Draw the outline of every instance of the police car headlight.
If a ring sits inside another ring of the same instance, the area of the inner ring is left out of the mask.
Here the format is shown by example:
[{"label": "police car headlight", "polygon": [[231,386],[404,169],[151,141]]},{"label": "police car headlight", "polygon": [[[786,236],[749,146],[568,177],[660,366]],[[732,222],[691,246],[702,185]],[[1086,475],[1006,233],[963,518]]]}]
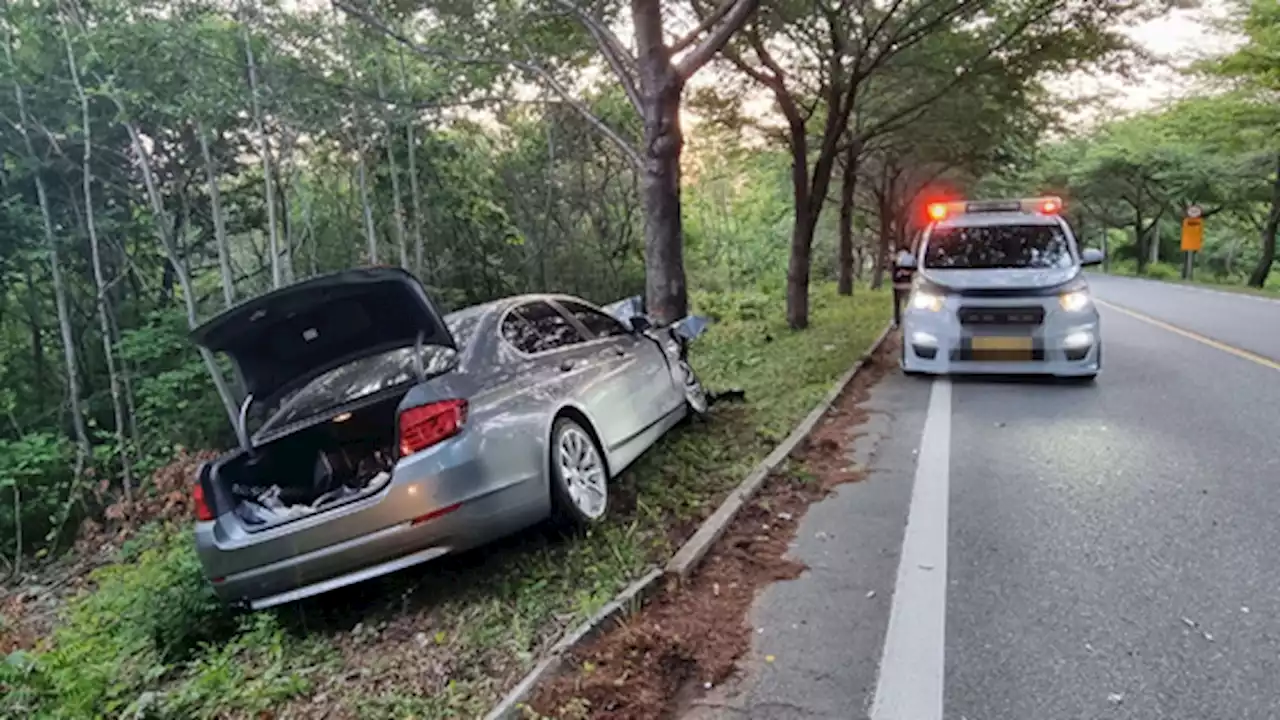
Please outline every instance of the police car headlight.
[{"label": "police car headlight", "polygon": [[1069,312],[1078,312],[1087,309],[1090,305],[1090,299],[1089,294],[1085,291],[1073,291],[1064,293],[1059,296],[1059,302],[1062,309]]},{"label": "police car headlight", "polygon": [[942,296],[921,290],[916,290],[911,297],[911,307],[915,309],[933,312],[939,311],[943,308],[944,300]]}]

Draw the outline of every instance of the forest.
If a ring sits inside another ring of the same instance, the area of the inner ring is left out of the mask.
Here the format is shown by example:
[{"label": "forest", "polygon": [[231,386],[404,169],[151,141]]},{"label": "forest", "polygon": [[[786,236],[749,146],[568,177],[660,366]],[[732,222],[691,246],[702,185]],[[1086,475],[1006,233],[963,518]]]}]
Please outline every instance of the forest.
[{"label": "forest", "polygon": [[[1280,216],[1280,8],[1271,0],[1229,3],[1239,46],[1185,70],[1203,92],[1192,98],[1081,128],[1049,85],[1070,74],[1126,70],[1155,62],[1120,29],[1189,4],[1172,0],[817,0],[452,1],[0,0],[0,409],[0,655],[0,715],[34,717],[245,717],[286,706],[297,717],[478,716],[567,627],[635,578],[782,436],[887,322],[886,259],[919,230],[921,201],[940,196],[1061,194],[1080,240],[1109,251],[1109,270],[1175,279],[1180,219],[1190,203],[1205,207],[1207,235],[1196,278],[1269,292]],[[339,609],[319,603],[241,618],[212,601],[189,543],[189,489],[197,463],[228,447],[239,395],[225,359],[195,349],[188,330],[246,298],[332,270],[393,264],[413,272],[446,310],[523,292],[564,291],[601,303],[640,293],[660,321],[700,312],[717,321],[693,359],[709,383],[745,387],[750,402],[669,440],[622,481],[636,498],[607,532],[569,541],[538,536],[432,573],[353,592]]]}]

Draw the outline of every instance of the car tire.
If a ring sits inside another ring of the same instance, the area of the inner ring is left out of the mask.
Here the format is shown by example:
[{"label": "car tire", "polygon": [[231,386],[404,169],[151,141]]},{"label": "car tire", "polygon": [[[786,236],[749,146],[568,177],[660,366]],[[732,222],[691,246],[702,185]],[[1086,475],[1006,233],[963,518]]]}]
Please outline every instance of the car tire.
[{"label": "car tire", "polygon": [[579,530],[599,523],[607,513],[609,472],[604,454],[594,436],[580,423],[569,417],[560,417],[552,427],[549,470],[550,476],[553,523],[562,529],[570,531]]}]

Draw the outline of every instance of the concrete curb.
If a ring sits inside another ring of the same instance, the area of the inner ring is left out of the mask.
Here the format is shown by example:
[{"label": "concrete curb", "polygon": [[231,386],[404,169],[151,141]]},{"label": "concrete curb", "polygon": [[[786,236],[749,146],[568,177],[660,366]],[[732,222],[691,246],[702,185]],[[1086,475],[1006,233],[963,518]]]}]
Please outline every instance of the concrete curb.
[{"label": "concrete curb", "polygon": [[540,682],[554,675],[561,669],[566,655],[578,645],[592,637],[610,620],[630,614],[631,603],[642,602],[657,590],[663,577],[671,576],[678,581],[686,579],[697,567],[742,507],[759,489],[768,477],[813,430],[835,401],[866,364],[867,360],[879,350],[894,328],[890,324],[885,329],[856,363],[838,379],[826,395],[794,430],[765,458],[700,526],[693,536],[674,554],[664,569],[655,568],[625,589],[592,617],[566,634],[532,670],[485,716],[485,720],[515,720],[521,717],[523,705]]}]

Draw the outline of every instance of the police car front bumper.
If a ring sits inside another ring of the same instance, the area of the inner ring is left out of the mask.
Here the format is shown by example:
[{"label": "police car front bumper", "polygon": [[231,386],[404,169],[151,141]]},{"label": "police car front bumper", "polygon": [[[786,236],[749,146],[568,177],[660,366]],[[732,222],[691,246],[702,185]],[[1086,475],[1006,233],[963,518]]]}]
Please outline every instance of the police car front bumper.
[{"label": "police car front bumper", "polygon": [[1044,375],[1066,377],[1088,377],[1096,375],[1101,369],[1101,340],[1099,315],[1091,303],[1086,310],[1069,312],[1058,307],[1056,298],[1034,301],[1011,299],[964,302],[965,309],[993,310],[992,316],[1001,319],[1016,310],[1039,306],[1039,323],[978,323],[961,321],[961,299],[948,297],[947,306],[938,311],[909,308],[904,311],[902,366],[906,372],[928,374],[963,374]]}]

